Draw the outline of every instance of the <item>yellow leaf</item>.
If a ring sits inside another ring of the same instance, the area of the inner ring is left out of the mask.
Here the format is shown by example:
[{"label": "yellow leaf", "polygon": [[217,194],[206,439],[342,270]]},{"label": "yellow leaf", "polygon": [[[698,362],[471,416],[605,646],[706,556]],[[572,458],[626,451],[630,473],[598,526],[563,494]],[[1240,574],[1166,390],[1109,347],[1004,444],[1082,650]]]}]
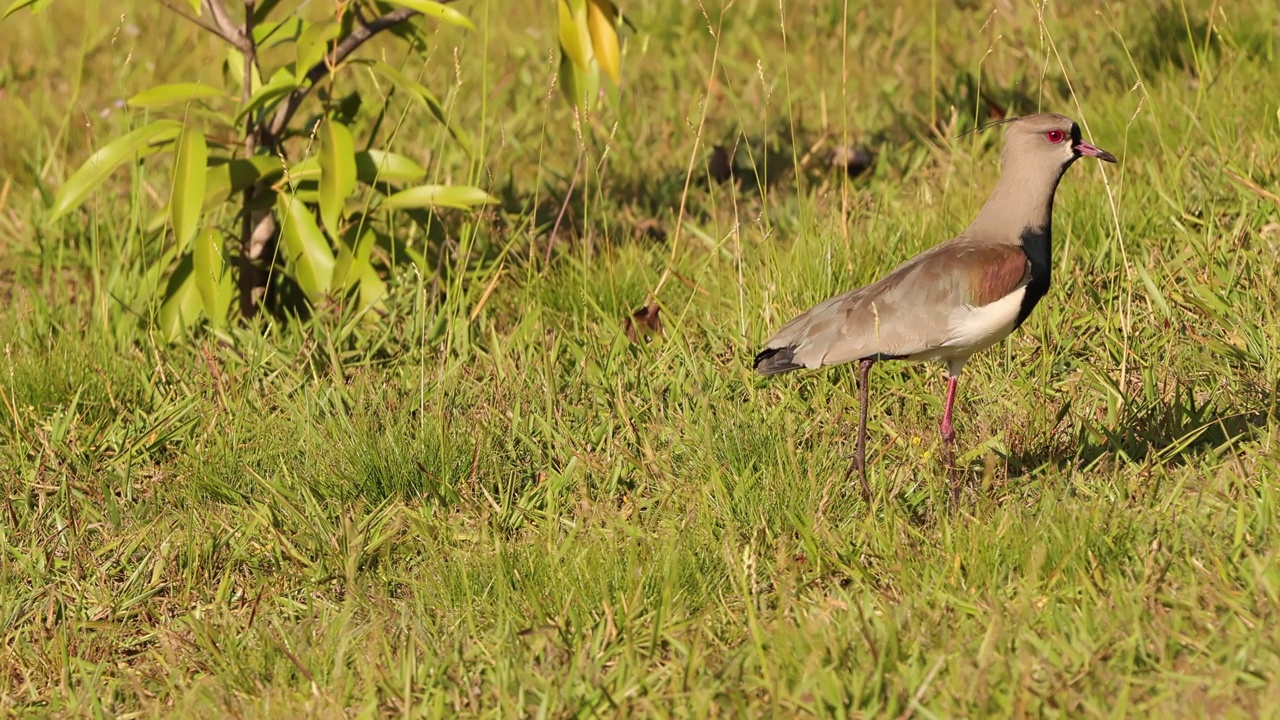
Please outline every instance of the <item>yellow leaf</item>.
[{"label": "yellow leaf", "polygon": [[594,55],[588,23],[588,0],[558,0],[559,12],[559,36],[562,50],[576,66],[586,68]]},{"label": "yellow leaf", "polygon": [[608,0],[587,0],[587,22],[595,57],[602,71],[618,86],[621,82],[621,69],[620,48],[616,22],[616,10]]}]

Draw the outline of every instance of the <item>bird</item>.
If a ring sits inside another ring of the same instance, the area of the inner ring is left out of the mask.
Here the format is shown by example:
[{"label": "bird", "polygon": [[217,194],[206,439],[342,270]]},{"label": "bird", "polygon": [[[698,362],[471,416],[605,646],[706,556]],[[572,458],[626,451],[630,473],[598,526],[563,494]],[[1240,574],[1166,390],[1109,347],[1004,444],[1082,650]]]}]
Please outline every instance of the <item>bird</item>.
[{"label": "bird", "polygon": [[873,283],[830,298],[790,320],[777,331],[754,358],[754,371],[764,376],[855,362],[860,407],[856,445],[849,476],[857,469],[865,500],[872,499],[865,466],[869,371],[877,361],[943,361],[949,371],[940,428],[952,507],[958,505],[961,488],[954,459],[953,411],[962,369],[971,356],[996,344],[1020,327],[1050,288],[1052,265],[1052,215],[1055,191],[1066,170],[1082,156],[1116,164],[1116,156],[1083,140],[1079,125],[1064,115],[1045,113],[1007,119],[999,179],[975,219],[963,232],[918,254]]}]

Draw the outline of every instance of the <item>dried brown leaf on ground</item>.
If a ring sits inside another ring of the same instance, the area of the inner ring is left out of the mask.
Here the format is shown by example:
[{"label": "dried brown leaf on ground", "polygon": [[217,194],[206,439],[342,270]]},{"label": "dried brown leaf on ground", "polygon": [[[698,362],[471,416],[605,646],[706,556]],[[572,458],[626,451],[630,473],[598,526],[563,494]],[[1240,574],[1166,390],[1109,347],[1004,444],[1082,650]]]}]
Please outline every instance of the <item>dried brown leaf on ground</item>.
[{"label": "dried brown leaf on ground", "polygon": [[651,303],[633,312],[624,322],[624,331],[628,339],[637,344],[642,336],[647,340],[653,334],[662,334],[663,326],[659,316],[660,309],[657,303]]}]

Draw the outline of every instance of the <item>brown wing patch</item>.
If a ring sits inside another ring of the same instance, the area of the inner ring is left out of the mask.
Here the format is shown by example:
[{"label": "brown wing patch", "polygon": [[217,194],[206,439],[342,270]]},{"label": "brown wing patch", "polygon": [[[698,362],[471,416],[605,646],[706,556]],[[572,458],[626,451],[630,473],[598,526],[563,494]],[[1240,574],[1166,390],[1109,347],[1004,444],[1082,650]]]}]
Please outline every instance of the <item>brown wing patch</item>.
[{"label": "brown wing patch", "polygon": [[1030,278],[1030,261],[1020,247],[1011,245],[985,247],[974,251],[968,258],[972,282],[970,301],[975,305],[985,305],[1005,297]]}]

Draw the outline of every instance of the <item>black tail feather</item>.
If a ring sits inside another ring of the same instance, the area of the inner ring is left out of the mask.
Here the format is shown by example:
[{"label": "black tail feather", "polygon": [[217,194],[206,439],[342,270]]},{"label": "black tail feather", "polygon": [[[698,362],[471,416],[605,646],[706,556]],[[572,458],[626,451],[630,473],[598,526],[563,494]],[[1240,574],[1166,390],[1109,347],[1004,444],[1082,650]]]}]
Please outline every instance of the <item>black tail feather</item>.
[{"label": "black tail feather", "polygon": [[754,368],[761,375],[772,375],[800,369],[805,366],[794,362],[794,347],[783,347],[781,348],[766,348],[756,355],[754,361]]}]

